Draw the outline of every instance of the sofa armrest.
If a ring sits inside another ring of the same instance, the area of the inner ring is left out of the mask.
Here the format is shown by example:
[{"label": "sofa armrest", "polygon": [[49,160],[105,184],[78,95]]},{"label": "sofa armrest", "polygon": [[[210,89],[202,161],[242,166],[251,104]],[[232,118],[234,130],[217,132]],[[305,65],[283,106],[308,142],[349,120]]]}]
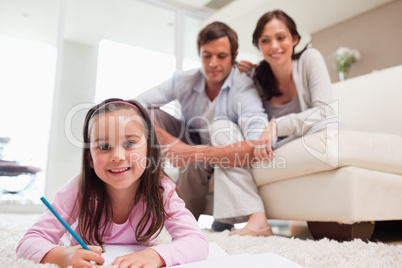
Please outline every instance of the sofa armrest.
[{"label": "sofa armrest", "polygon": [[402,174],[402,136],[384,133],[377,133],[328,129],[328,130],[309,135],[293,141],[287,144],[275,151],[276,154],[273,160],[260,163],[254,164],[252,170],[255,182],[259,186],[278,181],[335,169],[340,167],[351,166],[390,173],[398,174]]}]

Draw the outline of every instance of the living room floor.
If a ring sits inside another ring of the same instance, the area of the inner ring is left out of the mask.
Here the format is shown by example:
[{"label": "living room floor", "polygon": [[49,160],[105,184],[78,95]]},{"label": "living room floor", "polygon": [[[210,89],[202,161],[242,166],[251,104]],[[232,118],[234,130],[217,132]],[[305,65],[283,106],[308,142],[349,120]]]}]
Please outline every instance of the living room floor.
[{"label": "living room floor", "polygon": [[[272,220],[268,220],[269,224],[270,224],[275,235],[287,237],[293,237],[298,238],[304,240],[312,240],[313,238],[310,233],[306,222],[298,221]],[[394,227],[391,231],[390,229],[383,225],[378,227],[378,223],[371,238],[370,242],[380,242],[385,244],[394,245],[402,245],[402,222],[399,222],[400,228],[399,225],[396,231]],[[209,215],[201,215],[198,221],[198,223],[201,229],[211,229],[211,225],[213,221],[213,217]],[[235,224],[235,228],[241,228],[245,226],[245,222],[241,224]]]}]

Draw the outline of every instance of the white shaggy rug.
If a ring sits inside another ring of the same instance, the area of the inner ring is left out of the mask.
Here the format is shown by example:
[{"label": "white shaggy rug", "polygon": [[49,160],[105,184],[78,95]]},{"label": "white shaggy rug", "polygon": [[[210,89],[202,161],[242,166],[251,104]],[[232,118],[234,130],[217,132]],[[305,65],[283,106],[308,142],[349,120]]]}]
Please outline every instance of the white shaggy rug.
[{"label": "white shaggy rug", "polygon": [[[391,245],[370,242],[366,243],[360,240],[340,243],[332,240],[324,239],[319,241],[305,240],[275,236],[271,237],[248,237],[230,236],[228,231],[220,233],[214,233],[204,229],[204,233],[210,242],[215,242],[223,248],[228,254],[239,254],[243,253],[258,254],[269,252],[275,253],[306,267],[388,267],[402,267],[402,245]],[[37,219],[38,215],[34,214],[0,214],[0,267],[8,268],[45,267],[58,267],[54,265],[47,265],[35,264],[30,261],[19,259],[14,251],[18,242],[32,223]],[[163,232],[157,242],[169,242],[169,236],[167,232]]]}]

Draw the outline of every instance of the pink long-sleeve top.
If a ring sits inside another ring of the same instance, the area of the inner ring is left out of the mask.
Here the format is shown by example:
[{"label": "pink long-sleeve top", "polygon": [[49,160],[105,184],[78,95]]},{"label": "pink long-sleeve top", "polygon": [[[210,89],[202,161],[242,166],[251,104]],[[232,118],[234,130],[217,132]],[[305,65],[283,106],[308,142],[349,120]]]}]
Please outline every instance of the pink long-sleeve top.
[{"label": "pink long-sleeve top", "polygon": [[[167,266],[182,264],[206,259],[208,254],[208,243],[191,212],[185,208],[184,200],[180,199],[175,191],[175,183],[169,179],[165,177],[161,180],[164,188],[164,197],[165,210],[169,212],[171,217],[165,221],[164,225],[166,229],[172,237],[172,243],[152,245],[152,240],[145,243],[140,243],[136,241],[135,234],[135,228],[138,224],[143,214],[143,209],[146,204],[142,201],[138,202],[132,210],[128,220],[122,224],[111,223],[110,231],[102,238],[106,244],[135,244],[151,246],[164,260]],[[47,252],[58,246],[61,239],[68,239],[72,247],[78,244],[66,230],[54,215],[47,209],[25,234],[19,243],[16,250],[19,257],[32,260],[36,263],[40,262]],[[77,209],[71,213],[73,207],[77,196],[80,175],[77,175],[66,184],[56,195],[52,205],[58,212],[63,219],[76,231],[79,211]]]}]

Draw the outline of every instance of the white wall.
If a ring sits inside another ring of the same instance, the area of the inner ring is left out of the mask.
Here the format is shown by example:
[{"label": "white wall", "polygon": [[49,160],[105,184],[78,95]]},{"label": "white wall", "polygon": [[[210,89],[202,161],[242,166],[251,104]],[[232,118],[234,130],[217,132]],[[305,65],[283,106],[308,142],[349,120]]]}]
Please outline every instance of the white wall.
[{"label": "white wall", "polygon": [[[66,135],[66,131],[69,131],[69,127],[65,128],[66,117],[72,109],[79,104],[88,103],[94,103],[96,82],[97,58],[97,47],[90,47],[80,44],[67,41],[64,41],[61,62],[61,74],[55,90],[55,94],[51,132],[49,151],[49,157],[46,186],[46,196],[51,202],[55,194],[66,182],[80,171],[81,163],[81,156],[82,148],[77,147],[70,141]],[[71,132],[78,140],[82,140],[82,127],[86,111],[87,110],[78,112],[72,119]]]},{"label": "white wall", "polygon": [[362,59],[352,65],[348,78],[351,78],[386,68],[402,64],[402,54],[401,50],[402,36],[402,32],[401,28],[402,22],[402,1],[394,1],[387,4],[343,22],[327,28],[312,35],[312,45],[322,53],[326,61],[330,76],[333,82],[339,81],[338,74],[334,67],[330,57],[338,47],[343,46],[359,50]]}]

